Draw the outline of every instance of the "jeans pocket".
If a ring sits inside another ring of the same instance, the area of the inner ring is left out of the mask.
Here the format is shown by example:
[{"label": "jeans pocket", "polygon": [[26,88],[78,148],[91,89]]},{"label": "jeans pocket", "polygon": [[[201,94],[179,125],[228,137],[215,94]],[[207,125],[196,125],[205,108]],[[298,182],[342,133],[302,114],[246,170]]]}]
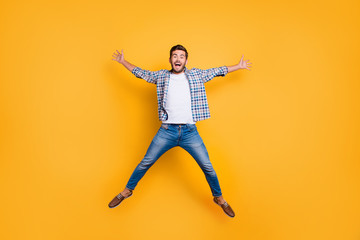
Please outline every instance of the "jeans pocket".
[{"label": "jeans pocket", "polygon": [[189,132],[195,131],[197,128],[195,124],[189,124],[188,126]]}]

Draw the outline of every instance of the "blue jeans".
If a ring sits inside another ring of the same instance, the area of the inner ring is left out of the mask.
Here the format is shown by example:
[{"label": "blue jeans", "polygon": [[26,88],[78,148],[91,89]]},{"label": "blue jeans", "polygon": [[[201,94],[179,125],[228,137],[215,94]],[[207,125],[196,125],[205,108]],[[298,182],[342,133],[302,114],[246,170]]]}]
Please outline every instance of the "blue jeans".
[{"label": "blue jeans", "polygon": [[179,146],[186,150],[196,161],[204,173],[211,190],[213,196],[218,197],[222,195],[219,183],[217,176],[209,159],[209,155],[201,137],[198,132],[195,124],[171,124],[163,123],[153,139],[143,159],[137,166],[131,176],[126,186],[129,190],[134,190],[137,184],[147,171],[165,152],[174,147]]}]

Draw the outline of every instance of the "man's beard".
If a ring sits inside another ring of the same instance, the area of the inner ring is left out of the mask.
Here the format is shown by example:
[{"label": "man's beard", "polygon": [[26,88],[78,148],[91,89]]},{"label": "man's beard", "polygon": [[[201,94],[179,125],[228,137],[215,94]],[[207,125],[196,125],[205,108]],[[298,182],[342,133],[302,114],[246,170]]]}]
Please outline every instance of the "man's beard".
[{"label": "man's beard", "polygon": [[172,72],[177,73],[181,73],[185,68],[185,64],[183,65],[182,66],[178,71],[176,70],[175,69],[175,64],[172,64]]}]

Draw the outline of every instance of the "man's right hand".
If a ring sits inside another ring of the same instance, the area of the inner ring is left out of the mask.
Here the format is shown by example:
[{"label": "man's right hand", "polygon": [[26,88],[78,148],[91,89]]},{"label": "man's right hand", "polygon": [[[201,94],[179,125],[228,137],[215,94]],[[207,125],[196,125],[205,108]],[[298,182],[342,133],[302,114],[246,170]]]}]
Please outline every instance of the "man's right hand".
[{"label": "man's right hand", "polygon": [[132,72],[132,71],[136,66],[130,63],[124,59],[123,49],[122,51],[121,49],[121,54],[117,49],[116,52],[112,55],[113,57],[112,61],[113,60],[114,60],[120,63],[127,69],[131,72]]},{"label": "man's right hand", "polygon": [[124,57],[123,50],[121,50],[121,54],[117,49],[116,52],[111,56],[115,57],[111,60],[114,60],[122,64],[124,64]]}]

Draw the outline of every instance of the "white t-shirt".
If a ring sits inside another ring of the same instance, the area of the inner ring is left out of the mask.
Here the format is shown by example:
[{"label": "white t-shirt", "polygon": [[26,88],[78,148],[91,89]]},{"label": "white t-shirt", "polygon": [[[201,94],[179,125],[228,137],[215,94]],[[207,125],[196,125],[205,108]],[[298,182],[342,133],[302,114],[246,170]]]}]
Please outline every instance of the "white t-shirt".
[{"label": "white t-shirt", "polygon": [[166,123],[186,124],[184,123],[192,124],[197,123],[193,121],[191,106],[191,99],[189,82],[184,73],[180,74],[170,74],[170,79],[168,88],[167,99],[165,109],[168,114],[168,120],[161,122]]}]

